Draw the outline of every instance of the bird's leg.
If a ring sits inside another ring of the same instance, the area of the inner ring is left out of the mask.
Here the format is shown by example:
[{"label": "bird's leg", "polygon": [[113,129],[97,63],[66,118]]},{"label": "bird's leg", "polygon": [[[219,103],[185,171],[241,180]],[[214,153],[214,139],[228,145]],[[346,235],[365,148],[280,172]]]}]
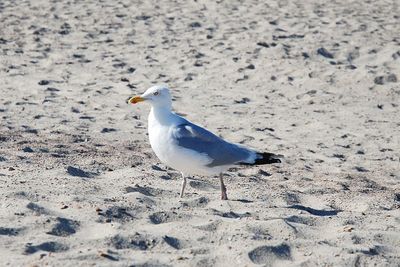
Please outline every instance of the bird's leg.
[{"label": "bird's leg", "polygon": [[220,179],[221,196],[221,199],[224,200],[228,200],[226,189],[223,179],[223,174],[221,173],[219,177]]},{"label": "bird's leg", "polygon": [[180,198],[183,198],[184,191],[187,183],[187,179],[183,173],[180,174],[182,174],[182,178],[183,178],[181,190],[180,194]]}]

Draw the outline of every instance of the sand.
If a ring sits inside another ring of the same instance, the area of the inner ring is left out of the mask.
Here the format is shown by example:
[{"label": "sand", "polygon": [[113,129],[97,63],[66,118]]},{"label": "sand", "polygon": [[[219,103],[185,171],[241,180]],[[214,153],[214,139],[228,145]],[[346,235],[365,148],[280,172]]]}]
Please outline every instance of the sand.
[{"label": "sand", "polygon": [[[200,1],[25,1],[0,1],[0,266],[340,266],[400,266],[400,261],[400,15],[398,1]],[[192,177],[184,199],[179,198],[180,174],[160,163],[152,151],[147,139],[147,123],[148,105],[127,105],[124,100],[158,83],[166,83],[171,87],[176,111],[228,140],[261,150],[286,155],[284,164],[235,169],[225,174],[230,201],[220,201],[218,178]]]}]

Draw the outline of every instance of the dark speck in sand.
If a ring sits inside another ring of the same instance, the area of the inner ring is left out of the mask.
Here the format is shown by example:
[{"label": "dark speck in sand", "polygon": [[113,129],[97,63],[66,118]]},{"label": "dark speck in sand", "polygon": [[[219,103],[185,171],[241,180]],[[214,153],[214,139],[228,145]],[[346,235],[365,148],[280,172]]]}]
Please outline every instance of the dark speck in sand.
[{"label": "dark speck in sand", "polygon": [[46,80],[42,80],[37,83],[40,85],[47,85],[51,82],[47,80]]},{"label": "dark speck in sand", "polygon": [[322,47],[323,48],[319,48],[317,51],[318,54],[324,57],[332,59],[334,58],[333,54],[331,53],[326,49]]}]

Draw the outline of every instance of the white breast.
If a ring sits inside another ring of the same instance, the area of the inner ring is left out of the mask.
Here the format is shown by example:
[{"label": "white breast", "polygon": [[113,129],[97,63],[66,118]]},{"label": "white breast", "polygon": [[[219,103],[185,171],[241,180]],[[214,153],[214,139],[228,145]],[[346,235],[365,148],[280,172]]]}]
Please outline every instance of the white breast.
[{"label": "white breast", "polygon": [[170,124],[160,123],[154,115],[153,112],[150,112],[148,130],[150,143],[153,150],[160,161],[172,168],[189,175],[215,175],[222,171],[218,168],[210,168],[205,166],[212,161],[206,154],[200,154],[188,149],[178,146],[172,137],[172,130],[175,124],[180,122],[174,122],[173,117]]}]

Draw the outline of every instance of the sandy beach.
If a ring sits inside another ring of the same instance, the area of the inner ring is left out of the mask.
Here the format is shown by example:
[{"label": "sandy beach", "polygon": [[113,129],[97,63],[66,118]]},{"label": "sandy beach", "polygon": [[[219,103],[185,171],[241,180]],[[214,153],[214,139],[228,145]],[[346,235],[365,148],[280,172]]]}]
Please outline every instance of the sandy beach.
[{"label": "sandy beach", "polygon": [[[0,1],[0,266],[269,266],[400,266],[400,10],[398,1],[319,1],[315,0],[293,1],[82,1]],[[219,178],[194,176],[189,181],[185,197],[180,199],[181,173],[160,163],[149,145],[147,130],[148,105],[127,105],[126,98],[141,93],[154,84],[168,84],[172,92],[174,110],[188,119],[209,129],[227,140],[260,150],[285,155],[283,164],[235,168],[224,174],[230,200],[220,201]]]}]

